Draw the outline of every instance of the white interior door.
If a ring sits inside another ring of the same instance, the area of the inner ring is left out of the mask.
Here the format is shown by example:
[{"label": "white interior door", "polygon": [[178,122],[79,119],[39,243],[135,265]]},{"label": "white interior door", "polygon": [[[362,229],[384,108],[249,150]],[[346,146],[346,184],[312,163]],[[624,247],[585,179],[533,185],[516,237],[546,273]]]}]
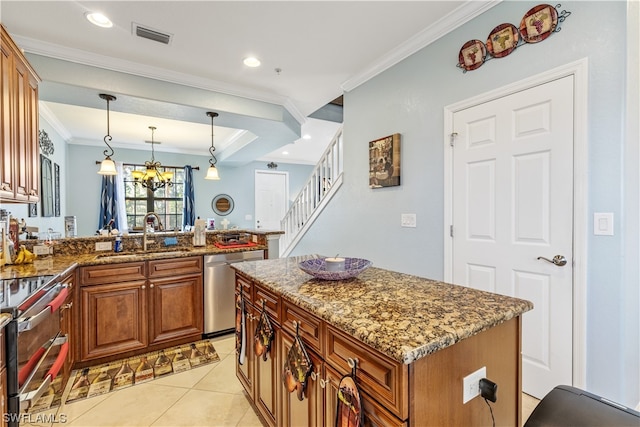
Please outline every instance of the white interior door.
[{"label": "white interior door", "polygon": [[[453,115],[453,132],[457,133],[453,149],[452,201],[453,235],[452,277],[454,283],[533,301],[534,309],[523,316],[522,343],[523,391],[540,398],[558,384],[572,384],[573,186],[573,76],[569,76],[457,112]],[[539,258],[544,257],[552,260],[557,254],[566,258],[566,265],[557,265]]]},{"label": "white interior door", "polygon": [[281,230],[281,220],[283,219],[288,207],[288,172],[266,171],[256,170],[255,175],[255,229]]}]

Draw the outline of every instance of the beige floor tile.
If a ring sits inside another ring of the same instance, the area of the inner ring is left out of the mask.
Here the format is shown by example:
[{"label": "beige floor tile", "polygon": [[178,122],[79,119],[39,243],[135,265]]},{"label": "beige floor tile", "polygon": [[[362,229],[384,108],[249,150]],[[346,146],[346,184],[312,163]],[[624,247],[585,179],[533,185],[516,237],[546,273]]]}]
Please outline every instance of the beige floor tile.
[{"label": "beige floor tile", "polygon": [[236,376],[235,356],[231,355],[227,355],[205,376],[193,388],[197,390],[215,391],[218,392],[236,394],[241,394],[243,390],[242,386]]},{"label": "beige floor tile", "polygon": [[188,371],[170,375],[154,380],[154,384],[186,388],[191,388],[206,376],[220,361],[196,367]]},{"label": "beige floor tile", "polygon": [[247,400],[243,395],[223,393],[199,390],[190,390],[177,402],[172,406],[156,421],[152,425],[153,427],[166,426],[184,426],[197,427],[214,426],[218,427],[237,426],[240,420],[246,413],[250,406]]},{"label": "beige floor tile", "polygon": [[92,410],[96,406],[107,398],[110,394],[106,394],[102,395],[96,396],[86,399],[84,399],[62,405],[59,412],[60,416],[64,415],[64,416],[68,423],[72,422],[82,415]]},{"label": "beige floor tile", "polygon": [[108,394],[106,399],[98,404],[90,411],[80,416],[68,425],[73,427],[82,426],[134,426],[138,427],[149,426],[156,420],[170,407],[188,392],[188,389],[158,385],[154,382],[134,386]]},{"label": "beige floor tile", "polygon": [[240,420],[237,426],[240,427],[262,427],[264,426],[259,417],[251,406]]},{"label": "beige floor tile", "polygon": [[235,353],[235,334],[230,334],[219,337],[213,338],[212,337],[211,341],[216,351],[220,357],[227,354]]},{"label": "beige floor tile", "polygon": [[522,424],[524,424],[531,414],[540,401],[540,400],[525,393],[522,393]]}]

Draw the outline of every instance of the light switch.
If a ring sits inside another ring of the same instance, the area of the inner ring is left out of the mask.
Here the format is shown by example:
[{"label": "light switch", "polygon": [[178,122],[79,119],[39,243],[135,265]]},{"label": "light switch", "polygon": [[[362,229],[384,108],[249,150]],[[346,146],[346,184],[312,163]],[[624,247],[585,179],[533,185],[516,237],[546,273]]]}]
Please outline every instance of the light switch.
[{"label": "light switch", "polygon": [[594,225],[593,223],[594,231],[593,231],[594,235],[614,235],[614,213],[594,213]]},{"label": "light switch", "polygon": [[401,214],[401,226],[404,227],[410,227],[415,228],[416,226],[416,214]]}]

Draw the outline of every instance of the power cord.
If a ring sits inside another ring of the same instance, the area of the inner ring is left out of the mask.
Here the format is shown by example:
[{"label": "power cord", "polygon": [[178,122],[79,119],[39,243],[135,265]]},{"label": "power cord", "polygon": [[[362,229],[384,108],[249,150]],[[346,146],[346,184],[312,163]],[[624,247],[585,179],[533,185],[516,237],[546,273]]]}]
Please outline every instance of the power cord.
[{"label": "power cord", "polygon": [[491,405],[490,406],[489,402],[487,398],[484,398],[484,400],[489,408],[492,420],[492,427],[495,427],[495,420]]}]

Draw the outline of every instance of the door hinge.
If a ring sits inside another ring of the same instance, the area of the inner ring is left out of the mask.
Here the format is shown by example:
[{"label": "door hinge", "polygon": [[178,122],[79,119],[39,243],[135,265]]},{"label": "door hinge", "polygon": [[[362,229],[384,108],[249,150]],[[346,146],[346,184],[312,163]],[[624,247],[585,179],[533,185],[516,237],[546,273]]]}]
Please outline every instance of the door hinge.
[{"label": "door hinge", "polygon": [[453,225],[450,225],[450,237],[453,237],[454,236]]},{"label": "door hinge", "polygon": [[454,145],[454,141],[458,134],[457,132],[454,132],[450,134],[450,146],[453,147]]}]

